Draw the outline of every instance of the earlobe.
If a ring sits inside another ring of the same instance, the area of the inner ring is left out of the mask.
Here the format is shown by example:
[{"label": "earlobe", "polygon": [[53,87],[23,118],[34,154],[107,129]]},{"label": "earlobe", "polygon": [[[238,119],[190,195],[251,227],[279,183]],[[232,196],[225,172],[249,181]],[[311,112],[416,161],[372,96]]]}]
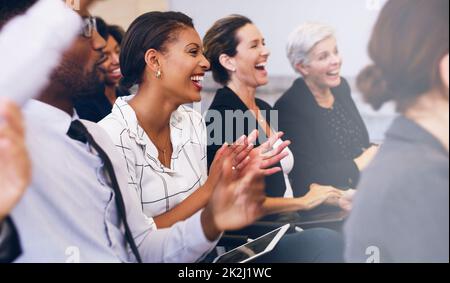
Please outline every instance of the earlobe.
[{"label": "earlobe", "polygon": [[221,54],[223,55],[220,55],[219,60],[220,64],[227,70],[230,72],[236,72],[236,69],[233,58],[225,54]]}]

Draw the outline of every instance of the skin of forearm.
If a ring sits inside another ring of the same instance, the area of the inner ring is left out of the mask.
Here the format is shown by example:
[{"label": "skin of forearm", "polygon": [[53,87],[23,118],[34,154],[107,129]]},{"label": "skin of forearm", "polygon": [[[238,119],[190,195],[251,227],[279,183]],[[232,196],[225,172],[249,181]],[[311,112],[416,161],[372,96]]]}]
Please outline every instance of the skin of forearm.
[{"label": "skin of forearm", "polygon": [[201,216],[201,222],[204,233],[206,237],[209,241],[214,241],[220,236],[223,231],[220,231],[215,224],[213,214],[211,210],[210,210],[208,206],[202,213]]},{"label": "skin of forearm", "polygon": [[155,223],[158,228],[168,228],[172,226],[179,221],[183,221],[187,219],[202,209],[206,206],[211,196],[213,189],[211,183],[207,181],[203,186],[198,189],[181,203],[169,211],[154,218]]},{"label": "skin of forearm", "polygon": [[266,198],[266,200],[263,205],[264,210],[266,215],[276,214],[281,213],[292,212],[300,210],[303,210],[305,207],[304,202],[302,198]]},{"label": "skin of forearm", "polygon": [[362,167],[364,167],[363,162],[361,159],[361,157],[357,157],[359,158],[354,159],[354,162],[359,170],[360,171],[361,171],[365,168]]}]

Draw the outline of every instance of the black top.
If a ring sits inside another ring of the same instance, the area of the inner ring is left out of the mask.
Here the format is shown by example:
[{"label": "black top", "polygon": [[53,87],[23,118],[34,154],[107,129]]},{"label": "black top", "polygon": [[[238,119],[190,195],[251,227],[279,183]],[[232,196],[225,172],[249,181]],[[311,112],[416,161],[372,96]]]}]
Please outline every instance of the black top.
[{"label": "black top", "polygon": [[[400,115],[394,122],[386,134],[386,138],[377,155],[368,168],[363,172],[352,212],[345,226],[346,242],[347,246],[346,259],[352,262],[378,261],[383,262],[449,262],[449,154],[442,144],[432,135],[414,122]],[[366,251],[368,247],[372,247],[367,256]]]},{"label": "black top", "polygon": [[[239,114],[245,114],[249,109],[239,97],[227,86],[218,90],[214,99],[206,116],[206,121],[208,132],[208,168],[210,167],[217,151],[221,147],[224,142],[233,143],[244,134],[248,136],[251,132],[259,127],[255,117],[247,112],[248,115],[239,117]],[[284,197],[286,187],[283,173],[280,172],[265,178],[266,186],[266,195],[270,197]],[[261,113],[269,124],[271,119],[270,111],[274,110],[265,102],[256,98],[256,105],[260,108]],[[258,146],[267,140],[265,132],[260,130],[260,134],[255,146]],[[282,167],[279,163],[277,166]]]},{"label": "black top", "polygon": [[332,110],[320,107],[303,79],[299,77],[275,105],[274,109],[279,111],[279,130],[285,131],[285,138],[292,141],[290,148],[295,158],[294,167],[290,175],[294,196],[299,197],[307,193],[311,184],[316,183],[323,185],[329,185],[341,188],[354,188],[359,180],[359,171],[354,161],[364,150],[370,146],[369,135],[361,116],[351,96],[351,90],[346,80],[342,79],[341,85],[331,90],[336,100]]},{"label": "black top", "polygon": [[326,123],[324,125],[324,130],[329,133],[331,143],[336,146],[333,158],[339,160],[352,159],[361,154],[361,149],[366,148],[365,137],[366,132],[359,125],[352,116],[352,113],[346,111],[340,100],[336,100],[332,109],[321,109],[320,111],[323,118]]},{"label": "black top", "polygon": [[16,230],[11,219],[7,218],[4,222],[0,223],[0,263],[7,263],[12,262],[20,255],[21,249],[18,235]]},{"label": "black top", "polygon": [[[107,116],[112,112],[112,108],[113,106],[106,96],[102,92],[100,95],[80,97],[75,101],[75,108],[80,119],[87,120],[92,122],[97,123]],[[116,96],[118,97],[130,95],[128,92],[124,91],[117,87],[116,92]]]}]

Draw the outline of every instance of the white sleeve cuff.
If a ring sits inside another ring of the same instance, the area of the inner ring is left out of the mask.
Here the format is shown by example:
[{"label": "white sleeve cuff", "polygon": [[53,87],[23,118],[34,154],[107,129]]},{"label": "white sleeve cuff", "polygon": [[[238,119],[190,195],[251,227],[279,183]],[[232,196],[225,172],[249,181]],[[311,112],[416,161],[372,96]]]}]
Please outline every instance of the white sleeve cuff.
[{"label": "white sleeve cuff", "polygon": [[[196,247],[198,250],[199,257],[196,261],[200,261],[208,255],[217,245],[222,235],[220,235],[215,241],[211,241],[206,237],[201,221],[201,216],[203,210],[197,213],[190,218],[186,222],[186,226],[190,229],[189,233],[190,237],[189,238],[189,242],[191,242],[191,247]],[[200,251],[204,251],[203,253]]]},{"label": "white sleeve cuff", "polygon": [[150,231],[142,238],[137,239],[137,243],[140,248],[141,256],[145,262],[184,263],[191,263],[200,261],[210,252],[215,248],[220,237],[215,241],[209,241],[205,236],[201,222],[201,211],[186,220],[177,223],[170,228]]}]

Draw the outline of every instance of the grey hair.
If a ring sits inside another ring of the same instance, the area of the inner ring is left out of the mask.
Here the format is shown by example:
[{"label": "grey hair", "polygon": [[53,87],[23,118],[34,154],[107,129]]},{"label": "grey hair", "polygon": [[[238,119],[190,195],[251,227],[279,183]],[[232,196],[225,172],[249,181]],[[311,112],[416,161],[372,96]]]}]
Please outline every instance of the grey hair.
[{"label": "grey hair", "polygon": [[292,66],[296,72],[298,72],[296,66],[301,63],[308,63],[308,58],[309,52],[314,48],[316,44],[330,37],[335,37],[335,30],[330,26],[325,24],[309,22],[302,25],[298,27],[290,34],[288,38],[287,51],[287,56]]}]

